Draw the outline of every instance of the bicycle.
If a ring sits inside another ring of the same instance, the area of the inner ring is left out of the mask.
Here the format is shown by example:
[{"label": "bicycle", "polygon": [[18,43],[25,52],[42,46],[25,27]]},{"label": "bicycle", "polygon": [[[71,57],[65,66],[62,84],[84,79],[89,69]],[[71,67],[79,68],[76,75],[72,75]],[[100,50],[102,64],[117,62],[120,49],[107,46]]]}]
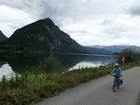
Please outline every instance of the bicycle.
[{"label": "bicycle", "polygon": [[122,85],[123,82],[122,79],[119,78],[124,75],[114,75],[114,80],[113,87],[113,91],[114,93],[115,91],[121,87],[118,86]]}]

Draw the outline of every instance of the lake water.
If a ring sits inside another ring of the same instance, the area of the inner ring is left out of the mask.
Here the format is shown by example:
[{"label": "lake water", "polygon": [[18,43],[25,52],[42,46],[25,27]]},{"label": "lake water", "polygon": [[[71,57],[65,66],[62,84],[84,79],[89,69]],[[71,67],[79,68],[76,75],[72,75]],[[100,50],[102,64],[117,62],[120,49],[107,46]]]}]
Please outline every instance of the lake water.
[{"label": "lake water", "polygon": [[[54,57],[58,63],[55,65],[52,66],[56,66],[57,64],[56,71],[62,72],[69,71],[76,69],[88,67],[97,67],[101,65],[105,65],[116,62],[115,61],[115,58],[112,56],[95,55],[89,54],[91,55],[82,54],[84,55],[75,54],[71,55],[70,53],[69,55],[63,54],[58,54],[60,55],[55,55]],[[37,57],[20,57],[2,58],[0,60],[0,80],[4,74],[7,78],[10,78],[11,76],[15,76],[16,73],[21,74],[27,71],[33,71],[37,72],[41,71],[44,63],[47,63],[47,56],[41,56]]]}]

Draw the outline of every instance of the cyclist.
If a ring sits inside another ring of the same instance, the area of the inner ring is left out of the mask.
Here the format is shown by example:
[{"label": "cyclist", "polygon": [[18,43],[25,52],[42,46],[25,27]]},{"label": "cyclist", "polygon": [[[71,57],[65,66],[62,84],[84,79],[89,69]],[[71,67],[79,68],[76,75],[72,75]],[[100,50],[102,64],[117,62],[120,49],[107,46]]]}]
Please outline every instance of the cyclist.
[{"label": "cyclist", "polygon": [[[119,65],[119,63],[115,63],[115,66],[111,73],[111,75],[115,77],[115,76],[119,76],[119,79],[122,75],[122,70]],[[120,85],[122,85],[123,81],[124,80],[120,79]]]}]

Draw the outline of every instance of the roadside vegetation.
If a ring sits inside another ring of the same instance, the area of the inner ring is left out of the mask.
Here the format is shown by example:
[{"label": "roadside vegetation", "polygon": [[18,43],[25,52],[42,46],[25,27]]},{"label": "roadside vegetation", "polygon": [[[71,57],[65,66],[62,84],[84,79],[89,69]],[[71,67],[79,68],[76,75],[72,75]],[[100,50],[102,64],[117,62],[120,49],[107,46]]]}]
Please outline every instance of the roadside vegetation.
[{"label": "roadside vegetation", "polygon": [[140,53],[135,50],[136,49],[126,48],[128,49],[123,49],[125,50],[121,51],[118,57],[118,62],[123,62],[121,61],[124,56],[125,58],[125,63],[139,62],[140,62]]},{"label": "roadside vegetation", "polygon": [[[43,65],[44,69],[46,69],[46,70],[39,73],[29,72],[24,73],[22,76],[17,74],[17,75],[9,80],[8,81],[4,75],[0,83],[0,105],[29,105],[30,103],[34,103],[39,101],[43,98],[46,98],[51,97],[58,94],[66,89],[74,87],[80,83],[86,82],[91,80],[105,75],[110,74],[111,70],[113,69],[113,65],[112,64],[110,65],[102,66],[94,68],[85,68],[74,70],[69,72],[57,73],[52,70],[51,70],[52,72],[51,73],[45,72],[47,69],[52,69],[53,64],[46,64],[48,65]],[[137,66],[140,66],[140,62],[134,61],[131,63],[120,64],[123,70]],[[120,59],[121,57],[123,55],[119,55]],[[51,61],[51,58],[48,59]],[[120,61],[119,58],[118,61]],[[46,60],[43,61],[46,62]],[[125,53],[120,53],[123,54]]]}]

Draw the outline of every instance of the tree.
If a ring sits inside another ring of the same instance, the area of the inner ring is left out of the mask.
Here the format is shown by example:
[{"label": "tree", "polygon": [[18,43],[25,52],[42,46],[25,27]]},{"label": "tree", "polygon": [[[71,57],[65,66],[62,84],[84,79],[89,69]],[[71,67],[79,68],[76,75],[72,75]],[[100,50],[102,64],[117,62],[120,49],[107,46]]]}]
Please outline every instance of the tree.
[{"label": "tree", "polygon": [[135,49],[129,48],[125,48],[127,49],[122,50],[119,55],[118,58],[118,62],[122,62],[122,58],[125,57],[125,63],[135,62],[139,60],[139,54]]}]

